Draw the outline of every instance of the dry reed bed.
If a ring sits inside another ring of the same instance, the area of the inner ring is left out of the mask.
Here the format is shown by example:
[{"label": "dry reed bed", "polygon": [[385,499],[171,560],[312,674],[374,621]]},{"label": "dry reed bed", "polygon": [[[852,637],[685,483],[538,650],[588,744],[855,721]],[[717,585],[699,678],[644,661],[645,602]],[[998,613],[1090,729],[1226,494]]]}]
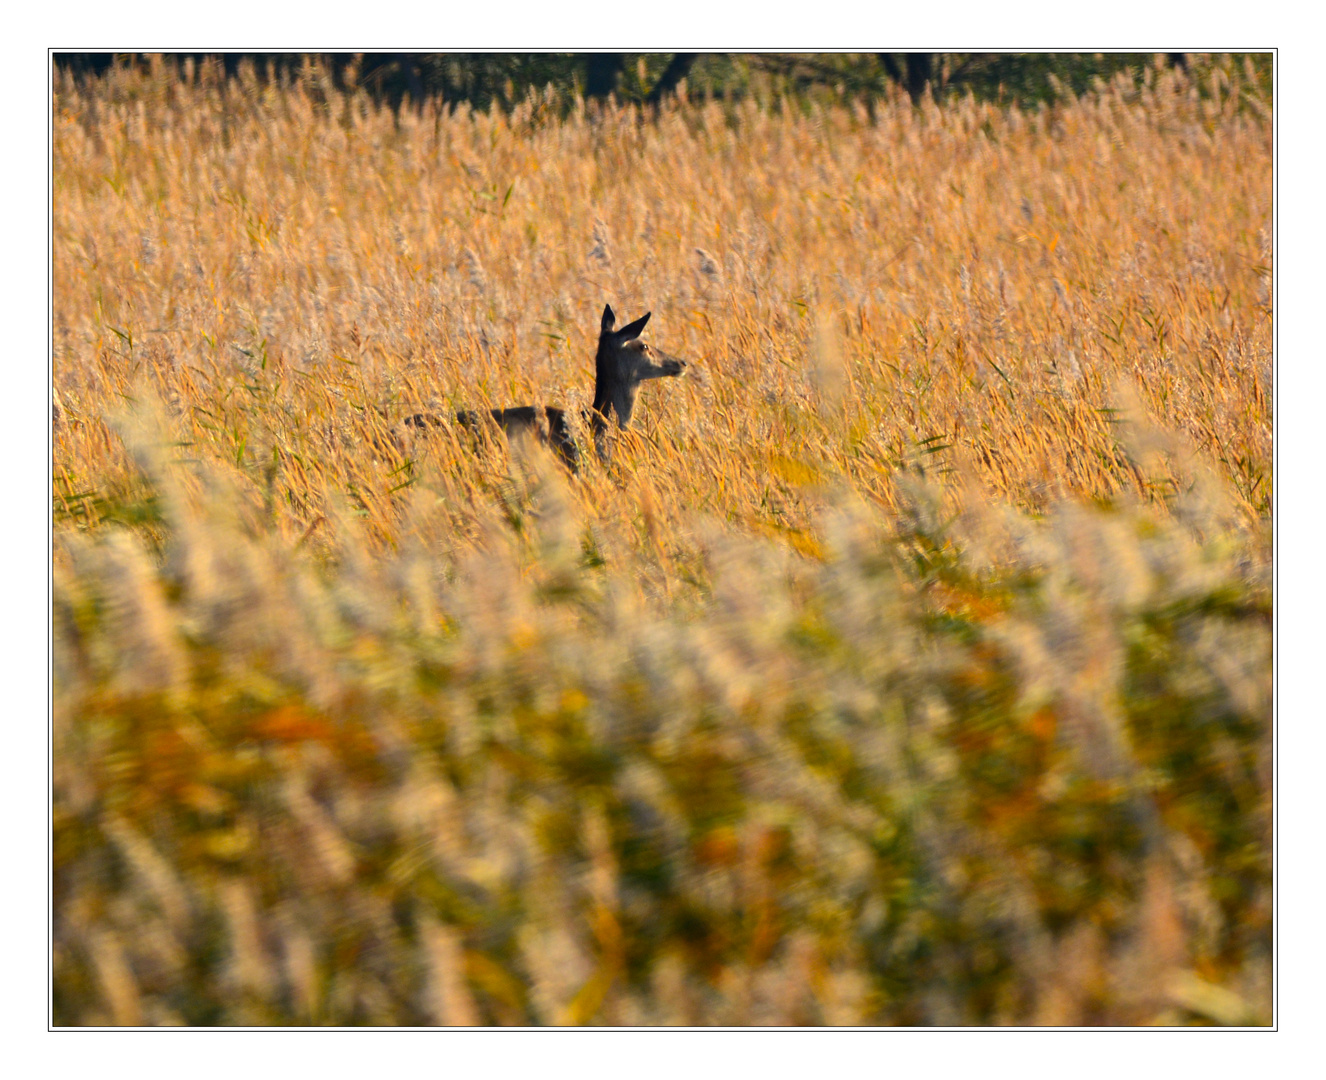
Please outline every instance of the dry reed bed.
[{"label": "dry reed bed", "polygon": [[[654,310],[651,335],[697,365],[687,384],[649,388],[640,423],[657,511],[672,527],[695,509],[756,529],[811,529],[804,481],[839,476],[892,508],[894,467],[917,455],[1037,512],[1066,496],[1166,495],[1188,479],[1168,469],[1149,474],[1120,454],[1112,426],[1115,380],[1137,384],[1145,410],[1217,463],[1253,517],[1269,514],[1271,492],[1270,149],[1269,111],[1233,73],[1214,72],[1215,96],[1163,73],[1138,93],[1121,80],[1089,99],[1027,115],[969,102],[915,110],[902,103],[876,108],[876,123],[847,108],[777,116],[748,105],[675,107],[651,123],[628,111],[543,123],[535,101],[510,116],[436,112],[401,117],[303,86],[280,90],[118,75],[95,95],[61,86],[55,110],[56,388],[74,424],[58,433],[55,476],[61,517],[96,513],[71,495],[120,496],[132,488],[132,469],[100,417],[144,376],[178,413],[190,455],[229,463],[273,495],[279,527],[297,537],[323,512],[327,491],[353,492],[383,539],[396,539],[402,484],[427,472],[459,506],[495,469],[453,445],[372,452],[372,436],[418,405],[589,401],[596,316],[607,299],[622,313]],[[606,509],[620,486],[589,479],[586,508]],[[639,514],[636,493],[609,512]]]},{"label": "dry reed bed", "polygon": [[[771,112],[713,104],[555,119],[534,99],[511,115],[385,114],[309,79],[284,89],[118,72],[90,90],[58,85],[55,107],[55,1010],[57,1023],[1266,1023],[1270,1017],[1270,112],[1237,71],[1216,68],[1205,93],[1167,73],[1026,116],[976,104]],[[596,313],[607,298],[625,318],[652,308],[651,337],[695,362],[696,376],[649,387],[613,463],[568,481],[540,455],[391,438],[391,425],[418,406],[588,401]]]}]

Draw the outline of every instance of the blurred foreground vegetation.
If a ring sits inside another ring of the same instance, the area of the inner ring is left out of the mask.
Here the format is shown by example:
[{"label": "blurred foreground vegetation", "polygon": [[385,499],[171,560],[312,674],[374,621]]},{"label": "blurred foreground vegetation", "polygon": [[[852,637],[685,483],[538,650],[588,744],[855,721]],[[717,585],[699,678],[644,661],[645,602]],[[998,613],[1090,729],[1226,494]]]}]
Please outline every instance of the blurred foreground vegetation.
[{"label": "blurred foreground vegetation", "polygon": [[822,561],[714,530],[702,540],[701,603],[641,606],[634,568],[595,559],[596,532],[576,517],[557,467],[535,456],[510,476],[515,517],[491,523],[483,549],[445,575],[423,549],[370,559],[352,517],[337,521],[335,563],[312,565],[255,526],[263,513],[213,475],[194,499],[173,479],[171,440],[135,419],[128,438],[160,492],[167,527],[163,561],[126,530],[61,535],[56,559],[55,1012],[56,1024],[1268,1024],[1271,998],[1271,607],[1268,565],[1201,533],[1213,506],[1193,497],[1177,521],[1138,508],[1064,508],[1043,522],[983,503],[945,525],[924,482],[905,520],[893,523],[843,493],[826,501]]}]

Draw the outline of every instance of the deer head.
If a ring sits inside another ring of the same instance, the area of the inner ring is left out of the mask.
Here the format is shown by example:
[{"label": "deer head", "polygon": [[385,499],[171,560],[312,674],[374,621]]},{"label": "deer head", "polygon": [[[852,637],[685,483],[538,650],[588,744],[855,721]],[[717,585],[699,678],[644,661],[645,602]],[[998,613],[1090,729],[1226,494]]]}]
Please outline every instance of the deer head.
[{"label": "deer head", "polygon": [[596,357],[596,379],[593,420],[596,433],[601,430],[611,412],[615,411],[619,427],[626,428],[630,421],[640,383],[644,380],[681,375],[686,366],[685,361],[662,354],[639,338],[650,317],[650,312],[621,328],[615,329],[616,319],[610,305],[605,305]]}]

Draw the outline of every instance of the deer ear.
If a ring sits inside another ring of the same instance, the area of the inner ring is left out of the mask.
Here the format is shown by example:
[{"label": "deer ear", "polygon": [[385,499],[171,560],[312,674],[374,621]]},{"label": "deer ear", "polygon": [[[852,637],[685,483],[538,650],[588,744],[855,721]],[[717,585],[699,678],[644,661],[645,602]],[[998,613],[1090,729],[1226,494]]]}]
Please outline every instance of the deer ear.
[{"label": "deer ear", "polygon": [[639,337],[650,318],[652,313],[646,313],[644,316],[627,325],[617,332],[618,336],[624,340],[630,340]]},{"label": "deer ear", "polygon": [[601,322],[601,333],[608,333],[612,331],[615,325],[615,316],[610,306],[605,304]]}]

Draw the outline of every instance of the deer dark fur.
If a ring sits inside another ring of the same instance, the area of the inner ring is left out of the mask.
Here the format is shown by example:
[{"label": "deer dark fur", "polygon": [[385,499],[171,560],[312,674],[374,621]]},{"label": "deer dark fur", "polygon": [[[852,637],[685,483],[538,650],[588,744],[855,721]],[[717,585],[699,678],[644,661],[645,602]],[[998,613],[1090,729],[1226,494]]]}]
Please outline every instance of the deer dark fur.
[{"label": "deer dark fur", "polygon": [[[596,356],[596,377],[593,404],[587,416],[600,460],[607,460],[608,417],[615,412],[618,426],[623,430],[629,425],[640,383],[649,379],[677,376],[686,368],[686,361],[661,354],[639,338],[650,317],[651,312],[616,331],[615,316],[610,306],[605,304]],[[508,435],[532,434],[550,446],[571,472],[578,472],[579,453],[564,409],[552,406],[523,406],[487,411],[493,422]],[[473,431],[485,425],[484,412],[465,411],[456,414],[454,421]],[[420,430],[442,423],[441,418],[431,414],[416,414],[404,420],[406,425]]]}]

